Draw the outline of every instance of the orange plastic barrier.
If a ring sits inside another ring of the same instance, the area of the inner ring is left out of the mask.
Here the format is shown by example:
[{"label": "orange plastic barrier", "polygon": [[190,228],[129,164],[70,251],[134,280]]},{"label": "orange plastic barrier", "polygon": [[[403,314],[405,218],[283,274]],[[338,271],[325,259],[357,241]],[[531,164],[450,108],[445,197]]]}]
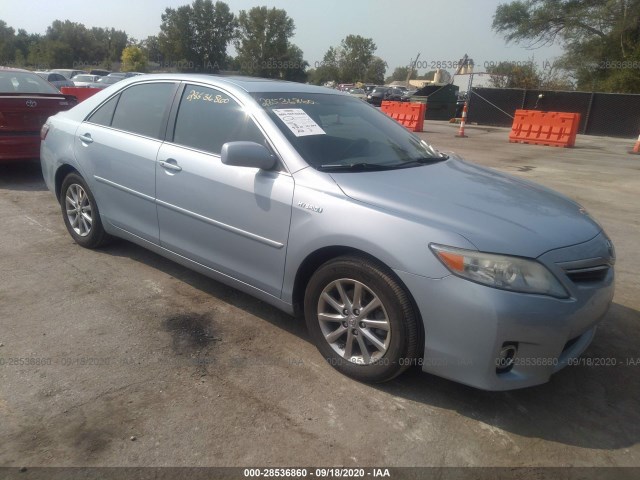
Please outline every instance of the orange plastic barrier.
[{"label": "orange plastic barrier", "polygon": [[579,113],[552,112],[546,112],[527,110],[516,110],[511,132],[508,139],[512,143],[522,143],[543,145],[559,147],[573,147],[575,144],[576,137],[581,117]]},{"label": "orange plastic barrier", "polygon": [[76,97],[79,103],[85,100],[101,90],[100,88],[95,88],[71,87],[62,87],[60,92],[66,95],[72,95]]},{"label": "orange plastic barrier", "polygon": [[426,109],[427,105],[423,103],[411,102],[408,102],[383,101],[381,105],[381,111],[400,123],[402,125],[414,132],[422,132],[423,128]]}]

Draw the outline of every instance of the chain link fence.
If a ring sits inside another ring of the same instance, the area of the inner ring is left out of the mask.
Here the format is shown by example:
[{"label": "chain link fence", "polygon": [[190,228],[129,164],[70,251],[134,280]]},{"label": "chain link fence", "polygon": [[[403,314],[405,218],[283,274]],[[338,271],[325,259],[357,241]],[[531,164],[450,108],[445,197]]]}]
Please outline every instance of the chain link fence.
[{"label": "chain link fence", "polygon": [[468,122],[483,125],[511,127],[516,109],[581,113],[579,133],[584,134],[628,138],[637,137],[640,130],[640,94],[620,94],[580,92],[490,88],[474,87],[471,94],[468,115]]}]

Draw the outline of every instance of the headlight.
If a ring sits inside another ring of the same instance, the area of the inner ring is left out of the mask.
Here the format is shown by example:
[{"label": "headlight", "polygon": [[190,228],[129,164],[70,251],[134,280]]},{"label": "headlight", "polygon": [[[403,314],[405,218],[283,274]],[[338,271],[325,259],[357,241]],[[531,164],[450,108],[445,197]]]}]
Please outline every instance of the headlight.
[{"label": "headlight", "polygon": [[431,244],[430,248],[442,263],[455,275],[491,287],[518,292],[547,295],[559,298],[568,298],[568,293],[560,283],[546,267],[536,261],[516,257],[484,253],[480,252],[439,245]]}]

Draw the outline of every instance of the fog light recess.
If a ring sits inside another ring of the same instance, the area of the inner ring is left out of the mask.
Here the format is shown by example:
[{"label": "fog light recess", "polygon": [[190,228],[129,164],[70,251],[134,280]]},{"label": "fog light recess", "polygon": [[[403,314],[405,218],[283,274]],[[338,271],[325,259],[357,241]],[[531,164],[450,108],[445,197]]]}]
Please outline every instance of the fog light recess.
[{"label": "fog light recess", "polygon": [[518,344],[514,342],[504,342],[496,360],[496,373],[500,374],[508,372],[513,368],[518,348]]}]

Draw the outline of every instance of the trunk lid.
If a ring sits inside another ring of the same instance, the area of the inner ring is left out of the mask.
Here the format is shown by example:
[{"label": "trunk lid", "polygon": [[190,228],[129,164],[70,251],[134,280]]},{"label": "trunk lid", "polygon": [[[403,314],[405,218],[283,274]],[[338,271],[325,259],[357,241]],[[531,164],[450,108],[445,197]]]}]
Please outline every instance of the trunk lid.
[{"label": "trunk lid", "polygon": [[32,133],[39,132],[42,125],[46,122],[47,118],[61,111],[70,109],[77,104],[75,97],[61,94],[35,94],[13,93],[0,93],[0,134],[15,133]]}]

